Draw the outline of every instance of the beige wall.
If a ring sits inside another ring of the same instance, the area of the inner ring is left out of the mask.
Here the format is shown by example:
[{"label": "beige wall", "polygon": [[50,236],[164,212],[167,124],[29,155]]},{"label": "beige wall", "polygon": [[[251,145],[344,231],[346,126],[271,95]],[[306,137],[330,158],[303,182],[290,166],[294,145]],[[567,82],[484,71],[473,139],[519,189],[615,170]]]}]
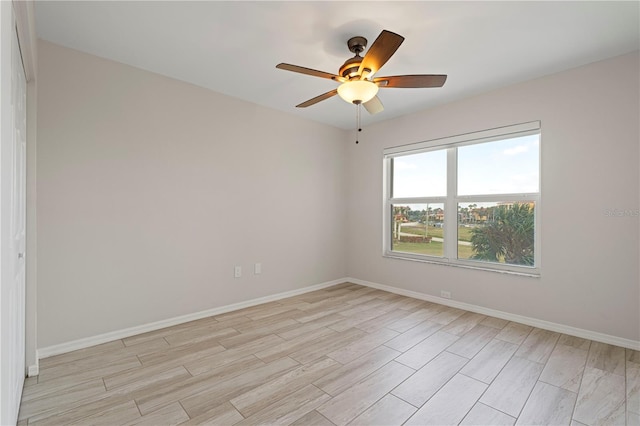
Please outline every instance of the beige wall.
[{"label": "beige wall", "polygon": [[[346,138],[343,131],[244,102],[165,77],[41,41],[39,45],[37,189],[38,251],[38,348],[42,348],[337,279],[346,276],[345,236],[346,224]],[[234,265],[243,266],[243,278],[233,279]],[[253,263],[262,262],[262,275],[253,275]]]},{"label": "beige wall", "polygon": [[[304,120],[117,63],[43,42],[39,43],[37,191],[38,249],[38,348],[42,348],[350,276],[355,278],[433,295],[447,289],[457,301],[640,341],[639,222],[638,217],[607,218],[605,209],[639,209],[639,115],[638,54],[627,55],[489,93],[365,128],[357,146],[351,133]],[[382,148],[534,120],[542,121],[542,277],[532,278],[382,258]],[[233,266],[243,265],[243,278],[233,279]],[[263,275],[253,276],[253,262],[262,262]]]},{"label": "beige wall", "polygon": [[[349,145],[349,273],[351,277],[437,296],[441,289],[451,291],[454,300],[634,340],[640,340],[639,217],[606,217],[606,209],[635,210],[639,209],[639,59],[636,53],[586,66],[372,126],[366,129],[358,146]],[[539,279],[386,258],[382,258],[382,149],[388,147],[525,122],[542,120],[542,201],[540,211],[542,223],[542,271]],[[454,83],[456,75],[452,75],[447,83]]]}]

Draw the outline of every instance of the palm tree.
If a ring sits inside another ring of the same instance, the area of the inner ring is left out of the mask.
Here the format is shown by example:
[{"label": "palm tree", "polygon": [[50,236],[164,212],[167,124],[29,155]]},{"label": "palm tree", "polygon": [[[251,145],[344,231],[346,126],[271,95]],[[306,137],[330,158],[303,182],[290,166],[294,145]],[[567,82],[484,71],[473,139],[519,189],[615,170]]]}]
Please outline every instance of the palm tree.
[{"label": "palm tree", "polygon": [[535,222],[534,209],[528,204],[516,203],[511,206],[499,206],[494,209],[493,218],[484,227],[472,229],[471,241],[474,253],[472,257],[474,259],[498,262],[502,259],[508,264],[529,265],[534,265],[534,226]]}]

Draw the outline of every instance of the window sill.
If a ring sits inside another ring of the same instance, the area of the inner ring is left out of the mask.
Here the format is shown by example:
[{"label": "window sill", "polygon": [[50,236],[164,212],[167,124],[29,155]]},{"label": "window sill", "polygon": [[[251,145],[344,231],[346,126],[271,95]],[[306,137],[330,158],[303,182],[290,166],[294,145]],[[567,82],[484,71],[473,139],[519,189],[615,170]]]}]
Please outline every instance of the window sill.
[{"label": "window sill", "polygon": [[505,269],[488,266],[484,266],[481,264],[477,264],[464,263],[459,261],[455,262],[451,262],[445,258],[430,258],[423,256],[414,256],[409,253],[388,252],[383,253],[383,257],[387,258],[431,264],[468,269],[478,270],[511,275],[521,276],[535,278],[540,278],[541,275],[539,269],[535,268],[528,268],[525,270],[520,271],[509,269]]}]

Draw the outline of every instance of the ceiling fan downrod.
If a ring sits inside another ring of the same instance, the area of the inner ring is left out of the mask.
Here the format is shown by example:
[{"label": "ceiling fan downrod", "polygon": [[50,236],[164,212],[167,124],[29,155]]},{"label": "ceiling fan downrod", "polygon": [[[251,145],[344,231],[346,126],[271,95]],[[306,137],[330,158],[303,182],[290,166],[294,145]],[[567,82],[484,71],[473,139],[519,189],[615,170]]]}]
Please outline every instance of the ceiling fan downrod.
[{"label": "ceiling fan downrod", "polygon": [[360,36],[349,38],[347,43],[349,50],[356,55],[355,56],[346,60],[339,70],[339,75],[349,80],[353,78],[359,77],[359,69],[363,59],[360,55],[365,49],[367,45],[367,39]]}]

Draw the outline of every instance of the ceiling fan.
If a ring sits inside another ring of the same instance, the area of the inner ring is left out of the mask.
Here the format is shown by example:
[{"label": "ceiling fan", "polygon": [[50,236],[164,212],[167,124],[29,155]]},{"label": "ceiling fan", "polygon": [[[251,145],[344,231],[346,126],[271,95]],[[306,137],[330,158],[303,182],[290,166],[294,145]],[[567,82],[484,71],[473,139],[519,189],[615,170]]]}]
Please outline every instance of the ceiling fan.
[{"label": "ceiling fan", "polygon": [[446,81],[447,75],[407,75],[380,77],[373,77],[390,58],[404,41],[404,37],[389,31],[383,30],[367,51],[364,57],[359,56],[367,47],[367,39],[360,36],[350,38],[347,43],[349,50],[356,55],[348,60],[339,68],[338,75],[286,63],[277,64],[276,68],[299,73],[333,80],[342,83],[337,88],[308,100],[295,107],[304,108],[337,95],[347,102],[357,105],[363,105],[370,114],[375,114],[383,111],[383,106],[377,94],[379,88],[419,88],[442,87]]}]

